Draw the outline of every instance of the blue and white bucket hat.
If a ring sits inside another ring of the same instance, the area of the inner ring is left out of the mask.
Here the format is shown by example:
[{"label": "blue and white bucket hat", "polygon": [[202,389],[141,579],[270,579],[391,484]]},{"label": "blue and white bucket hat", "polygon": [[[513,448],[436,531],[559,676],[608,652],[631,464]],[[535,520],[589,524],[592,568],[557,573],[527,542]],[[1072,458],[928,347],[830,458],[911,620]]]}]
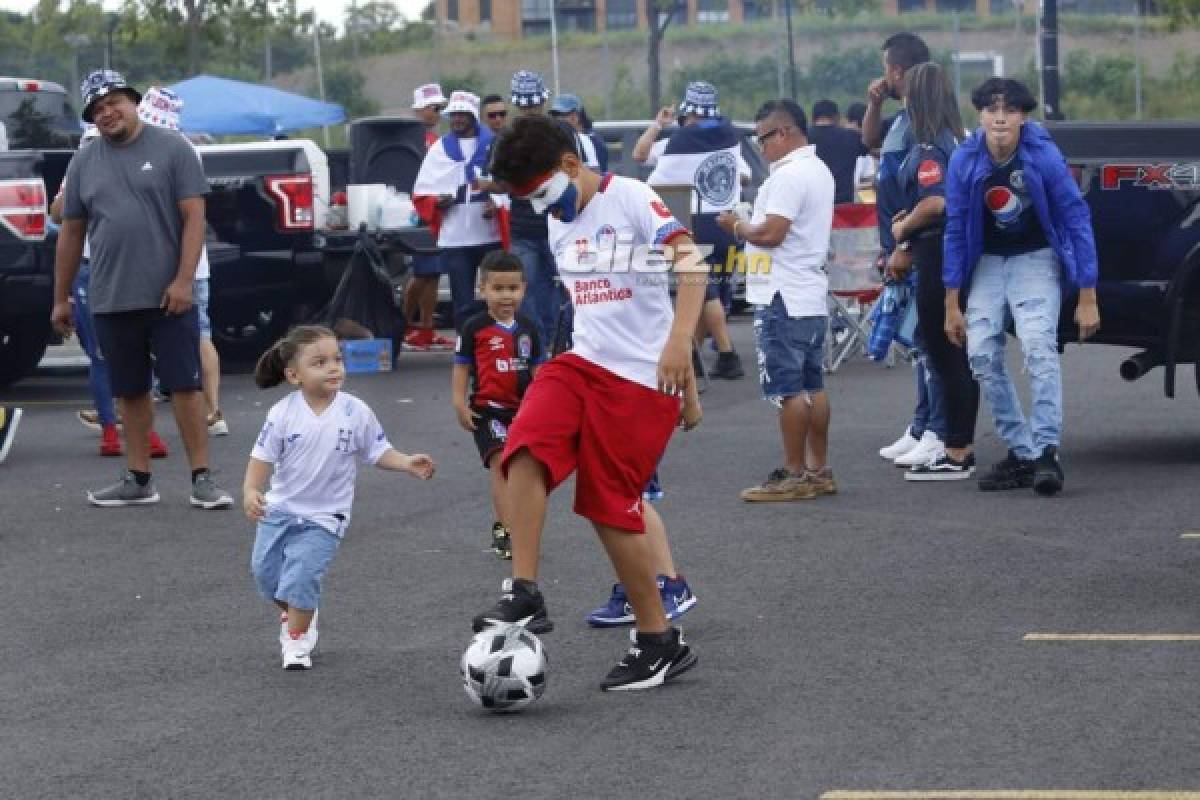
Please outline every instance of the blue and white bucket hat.
[{"label": "blue and white bucket hat", "polygon": [[122,74],[113,70],[95,70],[82,81],[80,88],[82,103],[82,118],[85,122],[92,123],[92,107],[96,101],[116,91],[122,91],[131,96],[135,104],[141,103],[142,95],[138,91],[128,84]]},{"label": "blue and white bucket hat", "polygon": [[720,116],[717,89],[709,82],[697,81],[688,84],[685,91],[685,97],[678,110],[679,116],[696,115],[702,117],[715,118]]},{"label": "blue and white bucket hat", "polygon": [[520,70],[513,74],[511,81],[511,103],[518,108],[529,108],[545,104],[550,95],[545,86],[542,76],[536,72],[525,70]]}]

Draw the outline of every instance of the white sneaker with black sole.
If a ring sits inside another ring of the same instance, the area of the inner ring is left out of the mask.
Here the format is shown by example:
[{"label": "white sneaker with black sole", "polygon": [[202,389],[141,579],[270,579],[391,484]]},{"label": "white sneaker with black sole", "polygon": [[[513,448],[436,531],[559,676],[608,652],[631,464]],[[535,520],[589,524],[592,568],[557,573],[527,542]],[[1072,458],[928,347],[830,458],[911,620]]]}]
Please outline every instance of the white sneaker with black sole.
[{"label": "white sneaker with black sole", "polygon": [[287,639],[282,641],[282,667],[286,670],[307,670],[312,668],[311,651],[306,635],[293,639],[289,634]]},{"label": "white sneaker with black sole", "polygon": [[966,480],[972,477],[975,469],[975,461],[974,454],[968,454],[963,461],[956,461],[944,452],[940,456],[924,464],[913,466],[905,475],[905,481],[922,482]]}]

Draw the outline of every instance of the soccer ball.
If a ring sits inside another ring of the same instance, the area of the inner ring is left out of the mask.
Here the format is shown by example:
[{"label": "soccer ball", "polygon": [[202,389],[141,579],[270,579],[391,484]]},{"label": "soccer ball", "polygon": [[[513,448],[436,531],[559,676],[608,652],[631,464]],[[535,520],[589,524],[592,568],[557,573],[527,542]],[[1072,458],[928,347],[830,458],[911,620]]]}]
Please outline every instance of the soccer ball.
[{"label": "soccer ball", "polygon": [[542,695],[545,689],[547,659],[541,640],[518,625],[494,625],[475,635],[462,657],[460,667],[465,691],[472,700],[489,711],[517,711],[527,706]]}]

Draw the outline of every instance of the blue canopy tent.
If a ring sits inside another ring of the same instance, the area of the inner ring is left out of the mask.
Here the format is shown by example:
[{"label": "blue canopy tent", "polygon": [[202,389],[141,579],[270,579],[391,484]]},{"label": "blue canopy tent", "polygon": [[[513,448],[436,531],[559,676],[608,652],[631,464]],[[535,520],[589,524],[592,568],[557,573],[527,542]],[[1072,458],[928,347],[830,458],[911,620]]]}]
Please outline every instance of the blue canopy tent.
[{"label": "blue canopy tent", "polygon": [[183,100],[182,127],[185,132],[202,132],[215,135],[252,134],[270,136],[291,131],[340,123],[346,120],[345,110],[340,105],[322,102],[270,87],[206,75],[200,75],[169,87]]}]

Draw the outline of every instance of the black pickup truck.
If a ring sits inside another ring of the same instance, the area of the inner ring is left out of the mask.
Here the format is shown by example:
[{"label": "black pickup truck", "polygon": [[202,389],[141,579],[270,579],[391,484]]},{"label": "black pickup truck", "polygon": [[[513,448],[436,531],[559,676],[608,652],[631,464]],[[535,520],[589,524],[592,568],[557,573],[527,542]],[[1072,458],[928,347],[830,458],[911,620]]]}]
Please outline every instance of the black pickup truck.
[{"label": "black pickup truck", "polygon": [[51,304],[55,239],[46,222],[47,201],[56,193],[81,132],[78,117],[71,108],[65,87],[48,81],[0,76],[0,120],[8,150],[0,153],[0,388],[8,385],[34,370],[52,336],[47,312]]},{"label": "black pickup truck", "polygon": [[[1158,366],[1164,367],[1164,394],[1174,397],[1178,365],[1193,364],[1196,389],[1200,391],[1200,148],[1200,123],[1187,122],[1121,123],[1052,122],[1047,125],[1077,178],[1090,208],[1099,260],[1098,294],[1102,326],[1094,342],[1140,349],[1121,364],[1120,375],[1132,382]],[[1060,325],[1060,341],[1071,341],[1078,335],[1072,322],[1074,307],[1064,303]]]}]

